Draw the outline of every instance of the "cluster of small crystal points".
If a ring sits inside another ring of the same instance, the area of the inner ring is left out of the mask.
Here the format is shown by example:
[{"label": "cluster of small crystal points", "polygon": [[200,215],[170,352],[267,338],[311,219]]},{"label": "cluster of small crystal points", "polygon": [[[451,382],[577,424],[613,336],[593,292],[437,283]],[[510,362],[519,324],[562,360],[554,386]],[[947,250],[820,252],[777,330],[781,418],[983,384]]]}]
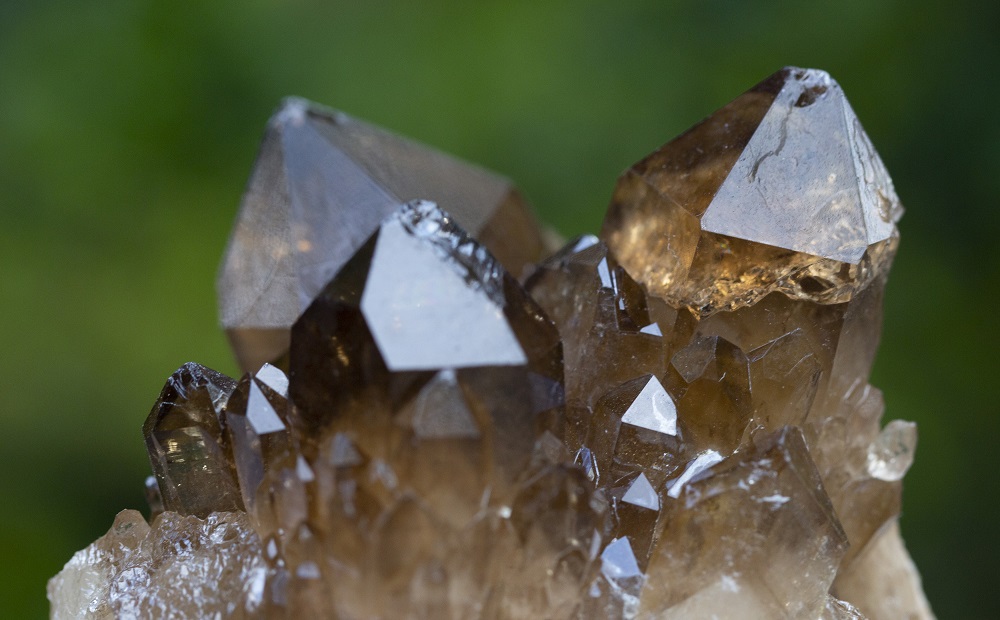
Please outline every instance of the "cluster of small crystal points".
[{"label": "cluster of small crystal points", "polygon": [[246,375],[237,381],[194,363],[171,375],[143,428],[155,477],[147,484],[153,515],[149,525],[137,511],[122,511],[108,534],[77,554],[48,585],[53,617],[606,618],[932,618],[915,569],[898,534],[901,480],[913,459],[915,425],[896,420],[881,428],[882,395],[867,382],[879,336],[883,287],[897,245],[900,205],[891,181],[838,85],[822,72],[787,67],[626,171],[618,183],[600,235],[579,237],[545,260],[546,236],[508,180],[305,101],[288,100],[269,125],[219,277],[222,320]]}]

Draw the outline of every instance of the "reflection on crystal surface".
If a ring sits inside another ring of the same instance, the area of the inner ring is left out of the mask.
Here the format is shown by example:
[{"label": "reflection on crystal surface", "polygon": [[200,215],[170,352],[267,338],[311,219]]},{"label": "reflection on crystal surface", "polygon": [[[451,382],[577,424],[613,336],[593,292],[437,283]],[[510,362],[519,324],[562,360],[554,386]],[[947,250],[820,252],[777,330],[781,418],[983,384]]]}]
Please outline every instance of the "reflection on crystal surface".
[{"label": "reflection on crystal surface", "polygon": [[49,598],[54,601],[50,616],[55,620],[82,618],[144,618],[167,617],[196,618],[225,617],[253,617],[264,602],[266,569],[258,540],[245,513],[218,513],[203,519],[166,512],[149,526],[137,511],[126,510],[119,513],[109,532],[86,549],[77,553],[58,576],[48,583]]},{"label": "reflection on crystal surface", "polygon": [[895,225],[902,211],[892,183],[838,84],[822,71],[786,67],[634,166],[620,180],[601,234],[627,270],[656,295],[704,315],[752,304],[769,292],[779,290],[800,298],[845,302],[890,262],[895,246]]},{"label": "reflection on crystal surface", "polygon": [[643,593],[643,610],[651,614],[664,613],[707,588],[719,594],[696,604],[700,615],[723,614],[747,593],[765,615],[759,617],[788,618],[818,617],[848,543],[799,430],[788,427],[755,441],[750,448],[711,468],[704,477],[688,483],[678,497],[667,504],[665,524],[650,560],[646,589]]},{"label": "reflection on crystal surface", "polygon": [[210,512],[242,509],[242,505],[232,464],[227,454],[229,448],[223,436],[220,415],[236,385],[230,378],[200,365],[187,363],[171,375],[143,426],[147,449],[165,510],[206,517]]},{"label": "reflection on crystal surface", "polygon": [[518,275],[526,263],[539,259],[543,246],[540,230],[525,202],[507,179],[347,116],[300,99],[290,98],[275,112],[268,125],[219,276],[220,315],[244,371],[255,371],[261,363],[275,360],[287,350],[289,326],[399,203],[420,198],[433,199],[454,215],[459,224],[476,235],[506,267]]},{"label": "reflection on crystal surface", "polygon": [[902,478],[914,460],[916,426],[898,419],[882,426],[883,396],[867,382],[878,343],[883,289],[897,243],[900,206],[888,175],[837,84],[824,72],[787,67],[628,170],[618,182],[600,238],[584,234],[524,273],[524,287],[507,271],[539,258],[539,233],[509,182],[343,116],[291,99],[271,121],[219,278],[223,318],[246,373],[238,382],[192,363],[172,375],[143,428],[155,475],[147,486],[153,520],[125,510],[107,535],[73,558],[48,587],[54,617],[145,617],[169,610],[185,617],[680,619],[726,618],[933,619],[898,530]]},{"label": "reflection on crystal surface", "polygon": [[259,486],[266,468],[287,458],[294,449],[288,418],[287,379],[281,370],[266,363],[255,375],[247,374],[240,380],[228,402],[225,412],[226,431],[230,443],[244,505],[248,511],[253,511]]}]

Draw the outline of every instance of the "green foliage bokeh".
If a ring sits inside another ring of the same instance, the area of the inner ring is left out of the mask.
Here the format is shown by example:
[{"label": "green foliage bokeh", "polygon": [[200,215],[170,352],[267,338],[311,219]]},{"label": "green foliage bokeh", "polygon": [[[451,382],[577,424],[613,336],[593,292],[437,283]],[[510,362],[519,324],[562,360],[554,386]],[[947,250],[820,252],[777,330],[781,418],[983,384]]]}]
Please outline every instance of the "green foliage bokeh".
[{"label": "green foliage bokeh", "polygon": [[517,1],[498,3],[270,0],[187,2],[44,0],[0,3],[0,404],[0,551],[0,615],[11,618],[45,617],[45,582],[71,555],[108,529],[118,509],[143,506],[142,481],[149,469],[139,428],[168,373],[190,359],[232,374],[236,369],[215,320],[214,274],[266,119],[280,98],[293,93],[322,102],[502,172],[516,180],[545,219],[566,234],[596,231],[618,172],[784,64],[824,68],[839,80],[892,174],[908,211],[901,225],[903,240],[887,296],[885,327],[874,382],[886,392],[888,415],[919,422],[918,459],[907,479],[902,527],[934,608],[943,619],[1000,617],[995,595],[998,480],[991,447],[1000,425],[994,393],[998,331],[993,324],[1000,271],[994,240],[1000,228],[1000,210],[995,207],[1000,166],[1000,128],[993,108],[1000,95],[996,3],[871,0],[830,3]]}]

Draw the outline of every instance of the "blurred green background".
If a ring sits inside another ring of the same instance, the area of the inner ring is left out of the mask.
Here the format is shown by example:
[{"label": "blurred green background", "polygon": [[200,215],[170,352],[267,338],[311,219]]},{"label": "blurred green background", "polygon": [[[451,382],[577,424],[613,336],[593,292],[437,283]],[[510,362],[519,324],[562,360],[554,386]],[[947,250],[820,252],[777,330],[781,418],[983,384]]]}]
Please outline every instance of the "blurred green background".
[{"label": "blurred green background", "polygon": [[144,506],[141,482],[149,470],[139,429],[167,374],[188,359],[235,373],[224,338],[216,328],[214,286],[216,268],[267,117],[281,96],[298,93],[503,172],[517,180],[543,216],[567,234],[597,230],[616,176],[626,167],[784,64],[825,68],[839,80],[890,170],[908,211],[902,223],[903,241],[889,288],[883,342],[874,380],[887,394],[888,416],[917,420],[921,432],[917,462],[908,476],[902,527],[936,612],[943,618],[999,618],[996,442],[1000,425],[996,394],[1000,209],[996,208],[1000,163],[998,3],[867,0],[821,2],[506,2],[496,4],[370,1],[365,3],[249,0],[207,3],[106,0],[90,3],[40,0],[0,3],[0,402],[0,551],[0,615],[7,618],[43,617],[47,612],[44,585],[72,554],[106,531],[118,509]]}]

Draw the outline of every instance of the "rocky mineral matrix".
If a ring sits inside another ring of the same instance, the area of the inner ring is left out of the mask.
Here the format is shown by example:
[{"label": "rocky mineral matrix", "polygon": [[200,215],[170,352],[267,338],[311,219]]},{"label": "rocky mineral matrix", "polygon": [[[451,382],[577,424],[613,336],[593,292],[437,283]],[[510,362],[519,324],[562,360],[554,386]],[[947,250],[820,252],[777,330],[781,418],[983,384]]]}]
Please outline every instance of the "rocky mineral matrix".
[{"label": "rocky mineral matrix", "polygon": [[155,478],[149,483],[153,519],[124,510],[106,535],[76,555],[48,585],[53,617],[610,618],[932,618],[918,576],[897,532],[902,477],[913,460],[915,425],[896,420],[881,428],[882,394],[867,383],[881,323],[881,294],[898,239],[896,224],[902,210],[887,173],[836,82],[823,72],[787,67],[626,171],[616,187],[600,237],[579,237],[539,265],[544,236],[509,181],[300,99],[287,101],[270,122],[219,277],[221,317],[247,374],[239,382],[193,363],[172,374],[143,428]]}]

